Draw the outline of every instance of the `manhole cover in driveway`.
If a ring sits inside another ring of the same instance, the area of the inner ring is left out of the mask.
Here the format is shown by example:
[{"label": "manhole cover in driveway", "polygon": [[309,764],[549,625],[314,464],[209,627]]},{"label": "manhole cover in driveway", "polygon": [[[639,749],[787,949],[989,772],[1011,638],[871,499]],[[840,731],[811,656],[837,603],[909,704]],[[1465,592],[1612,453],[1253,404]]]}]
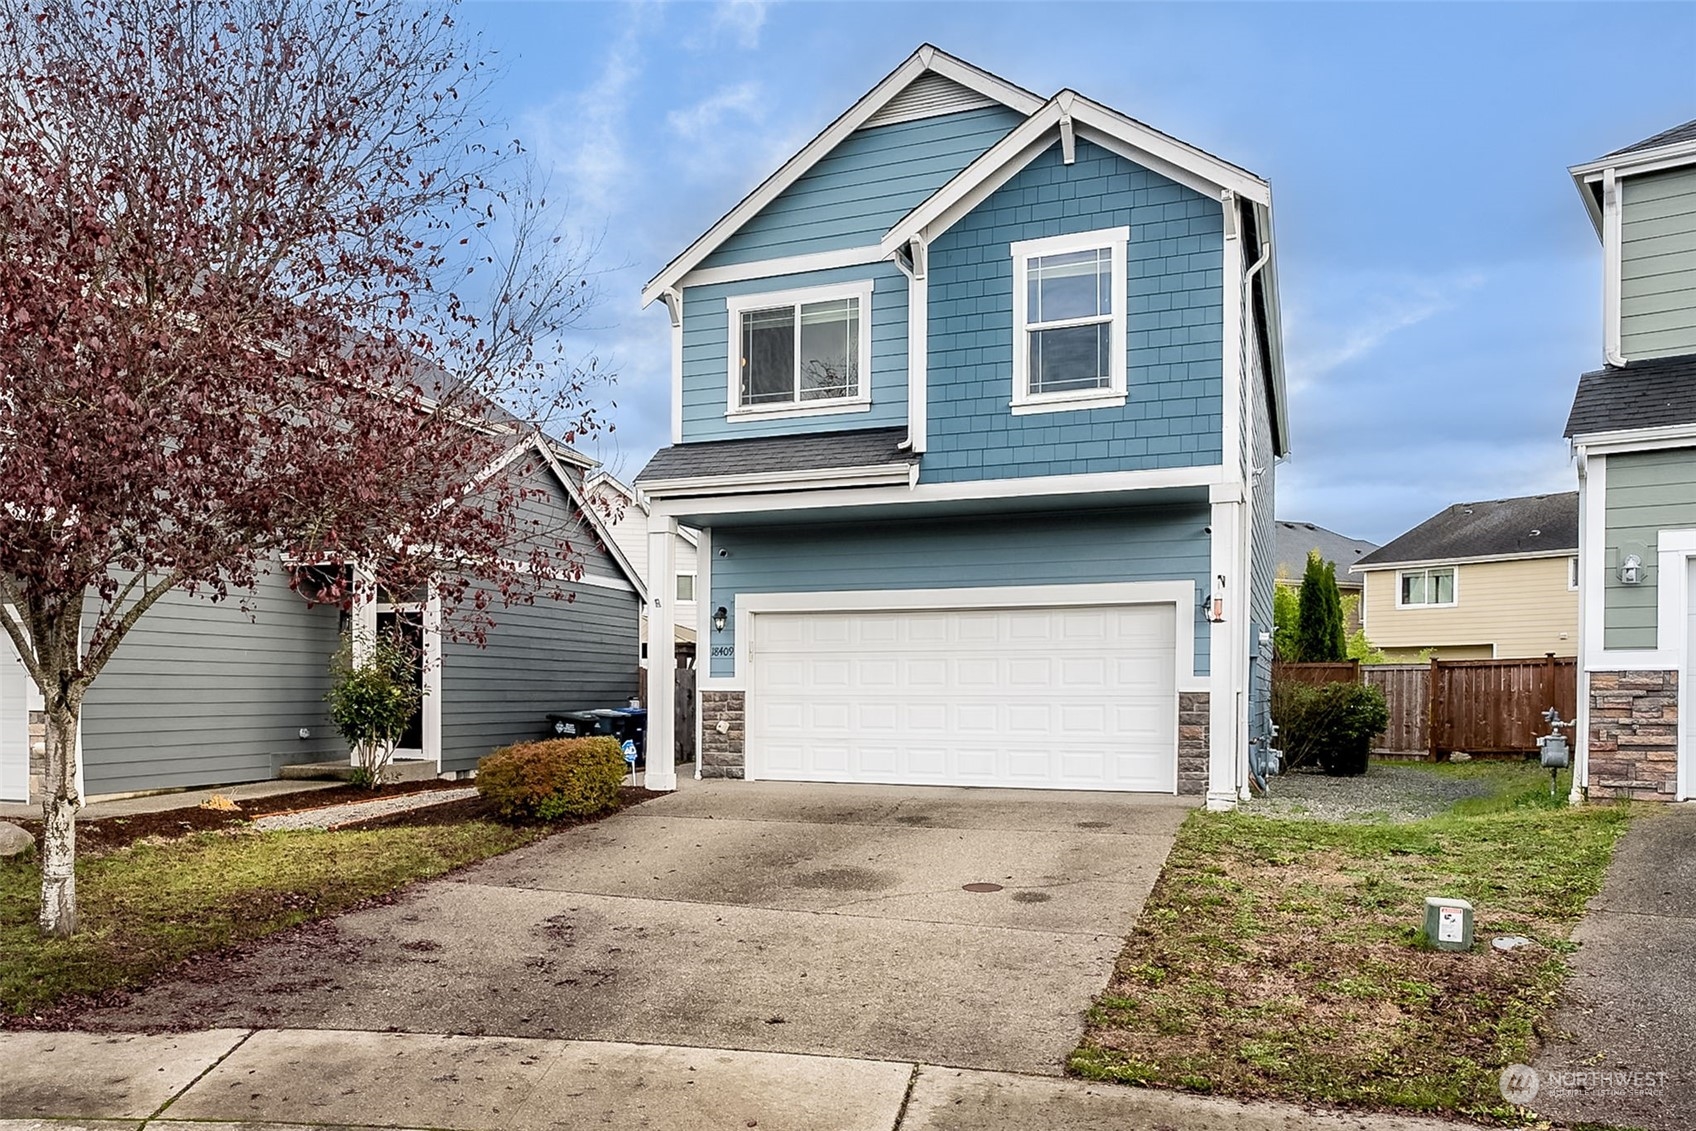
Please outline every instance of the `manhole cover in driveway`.
[{"label": "manhole cover in driveway", "polygon": [[976,882],[963,885],[963,890],[975,893],[986,893],[995,892],[1003,890],[1002,885],[993,883],[981,882]]}]

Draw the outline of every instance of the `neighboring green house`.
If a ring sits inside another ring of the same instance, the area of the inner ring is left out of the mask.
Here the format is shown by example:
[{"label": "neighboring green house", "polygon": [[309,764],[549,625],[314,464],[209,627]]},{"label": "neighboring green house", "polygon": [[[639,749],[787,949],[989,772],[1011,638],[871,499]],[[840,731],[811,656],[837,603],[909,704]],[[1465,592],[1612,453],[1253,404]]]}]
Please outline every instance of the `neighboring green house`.
[{"label": "neighboring green house", "polygon": [[1581,377],[1566,429],[1577,463],[1580,488],[1580,713],[1574,795],[1674,800],[1696,797],[1696,761],[1691,750],[1696,708],[1690,702],[1696,582],[1696,120],[1571,170],[1603,245],[1605,366]]},{"label": "neighboring green house", "polygon": [[[1266,747],[1274,565],[1273,480],[1287,441],[1270,190],[1263,179],[1067,89],[1045,99],[925,45],[661,271],[642,296],[666,304],[673,331],[673,437],[636,478],[653,509],[649,528],[655,638],[671,635],[676,524],[698,527],[701,776],[1200,794],[1220,809],[1246,796],[1250,750]],[[671,789],[672,693],[668,655],[650,655],[649,788]]]}]

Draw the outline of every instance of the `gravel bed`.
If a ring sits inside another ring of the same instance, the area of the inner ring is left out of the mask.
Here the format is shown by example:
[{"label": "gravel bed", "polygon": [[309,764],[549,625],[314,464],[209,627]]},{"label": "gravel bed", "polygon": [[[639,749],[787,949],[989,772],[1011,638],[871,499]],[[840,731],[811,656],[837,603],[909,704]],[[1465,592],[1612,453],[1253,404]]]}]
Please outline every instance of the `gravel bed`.
[{"label": "gravel bed", "polygon": [[1483,781],[1459,779],[1419,769],[1373,762],[1365,775],[1357,777],[1329,777],[1316,770],[1299,770],[1272,778],[1269,797],[1252,799],[1241,806],[1243,811],[1263,816],[1341,821],[1414,821],[1441,814],[1460,800],[1490,794],[1491,786]]},{"label": "gravel bed", "polygon": [[477,795],[476,786],[457,789],[434,790],[370,801],[335,805],[304,811],[263,816],[253,820],[253,828],[262,831],[313,829],[327,829],[393,814],[466,799]]}]

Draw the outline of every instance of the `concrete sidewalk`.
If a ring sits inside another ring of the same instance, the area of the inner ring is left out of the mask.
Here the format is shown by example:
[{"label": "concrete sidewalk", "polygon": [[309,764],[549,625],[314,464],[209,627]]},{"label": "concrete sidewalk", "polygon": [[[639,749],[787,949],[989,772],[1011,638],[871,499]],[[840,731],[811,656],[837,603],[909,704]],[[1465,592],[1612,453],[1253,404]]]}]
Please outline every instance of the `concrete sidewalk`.
[{"label": "concrete sidewalk", "polygon": [[908,1062],[623,1043],[320,1030],[221,1030],[178,1035],[0,1032],[0,1131],[235,1130],[255,1127],[430,1128],[446,1131],[534,1131],[599,1126],[685,1131],[756,1128],[760,1131],[999,1131],[1439,1131],[1456,1125],[1434,1120],[1315,1112],[1283,1104],[1249,1104],[1048,1077],[946,1068]]},{"label": "concrete sidewalk", "polygon": [[1542,1114],[1564,1120],[1639,1127],[1655,1131],[1689,1131],[1696,1105],[1696,994],[1696,803],[1686,803],[1635,821],[1619,845],[1603,886],[1572,938],[1581,945],[1573,961],[1564,1002],[1549,1028],[1548,1039],[1533,1066],[1540,1075],[1539,1091],[1529,1105]]}]

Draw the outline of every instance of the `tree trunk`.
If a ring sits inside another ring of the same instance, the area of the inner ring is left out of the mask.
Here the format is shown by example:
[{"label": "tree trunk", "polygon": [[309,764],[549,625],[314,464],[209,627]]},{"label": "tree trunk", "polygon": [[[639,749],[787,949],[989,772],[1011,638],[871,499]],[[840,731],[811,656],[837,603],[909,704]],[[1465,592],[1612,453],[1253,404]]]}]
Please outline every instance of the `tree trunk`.
[{"label": "tree trunk", "polygon": [[76,775],[76,746],[81,702],[49,703],[46,743],[46,795],[43,802],[45,824],[39,925],[43,933],[63,937],[73,934],[78,926],[75,886],[75,813],[82,805]]}]

